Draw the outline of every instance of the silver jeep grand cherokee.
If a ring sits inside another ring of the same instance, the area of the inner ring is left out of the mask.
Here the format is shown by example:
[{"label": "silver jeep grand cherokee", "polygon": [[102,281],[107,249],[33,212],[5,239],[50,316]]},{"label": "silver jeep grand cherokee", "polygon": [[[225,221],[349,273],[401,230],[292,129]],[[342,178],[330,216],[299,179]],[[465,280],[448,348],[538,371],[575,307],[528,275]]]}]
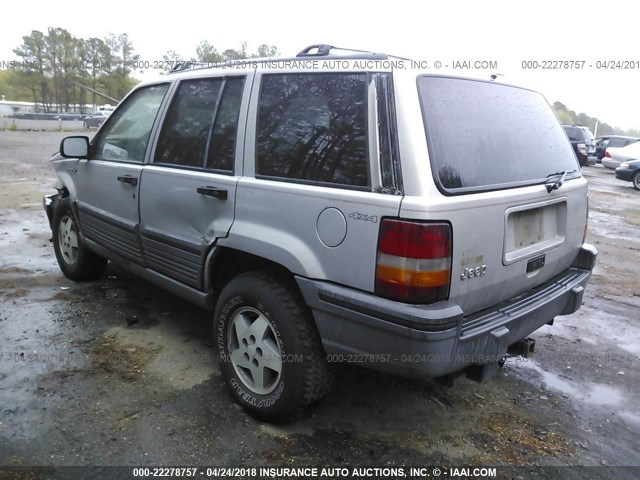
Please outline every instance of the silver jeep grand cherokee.
[{"label": "silver jeep grand cherokee", "polygon": [[492,376],[508,352],[528,355],[534,348],[528,335],[554,319],[577,311],[596,259],[596,248],[584,243],[587,223],[587,185],[563,129],[545,99],[536,92],[495,82],[460,78],[399,67],[404,60],[373,53],[332,54],[331,46],[315,45],[289,60],[258,60],[221,69],[187,64],[156,80],[139,84],[120,104],[90,142],[87,137],[66,137],[52,162],[59,180],[57,194],[43,199],[52,226],[56,258],[64,274],[75,281],[99,278],[108,260],[213,312],[213,327],[222,374],[237,401],[255,416],[272,421],[286,420],[321,398],[331,386],[330,361],[354,361],[372,368],[410,376],[452,378],[462,372],[480,381]]}]

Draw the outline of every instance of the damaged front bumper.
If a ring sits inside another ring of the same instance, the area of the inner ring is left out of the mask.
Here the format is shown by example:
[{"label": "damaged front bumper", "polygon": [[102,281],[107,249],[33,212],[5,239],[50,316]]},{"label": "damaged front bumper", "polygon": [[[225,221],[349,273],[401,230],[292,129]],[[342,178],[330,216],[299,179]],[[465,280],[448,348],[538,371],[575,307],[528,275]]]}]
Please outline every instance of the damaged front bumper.
[{"label": "damaged front bumper", "polygon": [[46,213],[49,223],[51,229],[53,230],[53,219],[54,205],[58,198],[59,194],[52,194],[43,197],[43,207]]}]

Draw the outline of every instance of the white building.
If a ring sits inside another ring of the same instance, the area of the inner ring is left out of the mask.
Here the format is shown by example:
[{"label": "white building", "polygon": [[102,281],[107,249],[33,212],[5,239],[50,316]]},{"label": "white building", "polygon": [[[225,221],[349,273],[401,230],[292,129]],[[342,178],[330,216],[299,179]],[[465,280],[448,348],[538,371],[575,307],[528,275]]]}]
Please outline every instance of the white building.
[{"label": "white building", "polygon": [[12,115],[16,113],[32,113],[36,112],[36,108],[33,102],[6,101],[4,95],[2,95],[2,100],[0,100],[0,116],[7,116]]},{"label": "white building", "polygon": [[[16,114],[42,112],[42,103],[39,109],[34,102],[29,102],[11,101],[5,100],[5,95],[2,95],[2,100],[0,100],[0,117],[4,116],[8,116]],[[112,111],[116,108],[110,104],[98,105],[84,104],[86,105],[69,105],[69,112],[83,112],[88,114],[92,114],[101,111]],[[57,105],[53,104],[48,107],[54,111],[56,111]]]}]

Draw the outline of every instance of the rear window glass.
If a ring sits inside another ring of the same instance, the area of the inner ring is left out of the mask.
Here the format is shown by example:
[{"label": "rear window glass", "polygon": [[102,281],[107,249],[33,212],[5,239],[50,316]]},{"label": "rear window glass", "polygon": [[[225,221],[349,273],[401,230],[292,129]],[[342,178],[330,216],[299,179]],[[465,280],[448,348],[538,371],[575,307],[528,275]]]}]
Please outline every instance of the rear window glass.
[{"label": "rear window glass", "polygon": [[445,77],[421,76],[417,80],[432,169],[437,183],[447,193],[463,193],[467,191],[489,190],[534,183],[545,179],[549,174],[561,171],[580,170],[571,145],[551,108],[542,95],[525,89],[487,82]]},{"label": "rear window glass", "polygon": [[576,127],[568,126],[564,126],[564,129],[570,141],[575,142],[582,142],[584,141],[584,137],[582,131]]},{"label": "rear window glass", "polygon": [[625,146],[630,143],[633,143],[629,140],[620,138],[610,138],[608,142],[607,146],[616,147],[620,147]]}]

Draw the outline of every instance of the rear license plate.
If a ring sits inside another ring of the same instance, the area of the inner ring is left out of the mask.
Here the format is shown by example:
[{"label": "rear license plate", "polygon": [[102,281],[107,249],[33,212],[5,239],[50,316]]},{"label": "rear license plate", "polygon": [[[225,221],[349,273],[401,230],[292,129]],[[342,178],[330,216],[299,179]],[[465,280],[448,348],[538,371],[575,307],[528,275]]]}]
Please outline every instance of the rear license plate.
[{"label": "rear license plate", "polygon": [[544,239],[543,207],[530,210],[526,210],[512,213],[512,218],[514,245],[516,249],[524,248],[537,243]]},{"label": "rear license plate", "polygon": [[541,254],[550,248],[561,244],[564,240],[566,225],[566,212],[567,206],[565,200],[536,207],[532,206],[529,208],[517,207],[507,210],[504,245],[504,256],[503,261],[505,265],[526,258],[530,259],[537,254]]}]

